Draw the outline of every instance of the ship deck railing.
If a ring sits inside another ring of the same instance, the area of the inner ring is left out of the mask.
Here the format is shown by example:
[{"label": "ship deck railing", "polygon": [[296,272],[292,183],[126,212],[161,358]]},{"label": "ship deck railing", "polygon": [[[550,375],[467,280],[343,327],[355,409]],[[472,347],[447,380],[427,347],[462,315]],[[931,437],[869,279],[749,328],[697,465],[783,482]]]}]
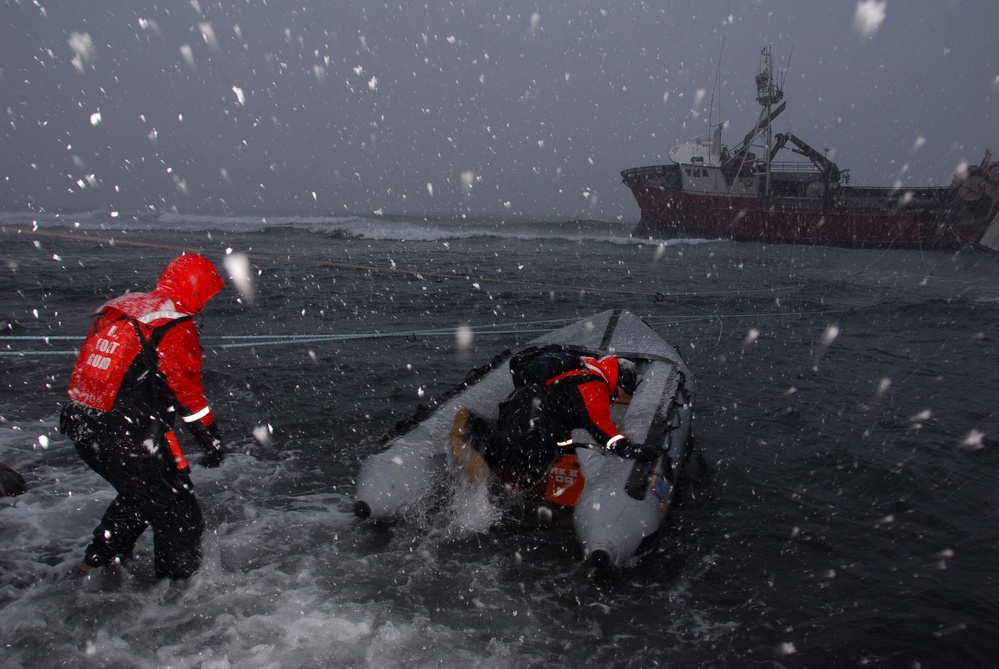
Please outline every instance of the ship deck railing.
[{"label": "ship deck railing", "polygon": [[771,163],[771,175],[782,180],[789,181],[798,181],[802,182],[813,181],[821,177],[821,171],[813,164],[809,162],[797,161],[775,161]]}]

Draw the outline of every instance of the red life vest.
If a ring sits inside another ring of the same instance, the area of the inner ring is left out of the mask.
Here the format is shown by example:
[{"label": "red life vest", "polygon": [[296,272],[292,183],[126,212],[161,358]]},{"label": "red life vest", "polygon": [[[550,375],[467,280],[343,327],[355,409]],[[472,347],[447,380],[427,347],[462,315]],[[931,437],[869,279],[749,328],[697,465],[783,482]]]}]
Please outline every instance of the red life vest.
[{"label": "red life vest", "polygon": [[[150,385],[156,382],[155,376],[159,374],[157,347],[165,334],[173,327],[190,319],[179,314],[158,327],[147,326],[125,315],[115,316],[114,312],[100,316],[84,343],[72,373],[68,395],[71,400],[89,407],[103,411],[112,411],[123,388],[129,391],[125,378],[137,363],[142,369],[132,371],[137,380]],[[127,412],[128,407],[119,407]]]},{"label": "red life vest", "polygon": [[[149,293],[127,293],[108,302],[97,312],[98,318],[84,344],[73,371],[68,394],[71,400],[102,411],[109,411],[118,403],[121,410],[131,418],[139,418],[143,413],[159,415],[162,406],[147,407],[144,389],[131,386],[153,383],[154,379],[142,376],[143,368],[135,363],[146,346],[147,360],[139,360],[148,368],[162,373],[174,398],[162,398],[154,402],[158,405],[179,403],[185,423],[197,420],[208,426],[214,419],[201,387],[201,351],[196,330],[189,317],[201,312],[208,300],[222,289],[223,282],[212,263],[204,257],[194,254],[177,256],[164,270],[157,282],[155,290]],[[160,346],[169,329],[178,325],[178,332]],[[126,394],[136,392],[136,397],[119,397],[123,389]]]},{"label": "red life vest", "polygon": [[143,349],[130,321],[124,318],[104,323],[104,327],[97,327],[108,318],[102,318],[85,341],[73,370],[68,396],[72,401],[103,411],[111,411],[126,372]]}]

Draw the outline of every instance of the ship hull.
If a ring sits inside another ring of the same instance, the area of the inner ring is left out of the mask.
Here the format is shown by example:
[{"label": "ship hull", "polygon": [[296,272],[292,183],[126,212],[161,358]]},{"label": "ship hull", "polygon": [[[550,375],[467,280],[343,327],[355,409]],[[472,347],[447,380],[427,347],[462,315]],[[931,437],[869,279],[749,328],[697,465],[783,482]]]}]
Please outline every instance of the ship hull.
[{"label": "ship hull", "polygon": [[[631,170],[622,173],[641,211],[641,219],[633,233],[633,237],[667,239],[680,238],[729,239],[736,241],[823,245],[856,248],[882,248],[952,250],[978,242],[988,227],[988,217],[963,207],[943,206],[948,189],[919,189],[920,203],[910,208],[890,208],[906,201],[905,193],[887,189],[843,189],[827,202],[820,198],[770,198],[697,193],[647,183]],[[882,202],[884,206],[864,206],[865,202]]]}]

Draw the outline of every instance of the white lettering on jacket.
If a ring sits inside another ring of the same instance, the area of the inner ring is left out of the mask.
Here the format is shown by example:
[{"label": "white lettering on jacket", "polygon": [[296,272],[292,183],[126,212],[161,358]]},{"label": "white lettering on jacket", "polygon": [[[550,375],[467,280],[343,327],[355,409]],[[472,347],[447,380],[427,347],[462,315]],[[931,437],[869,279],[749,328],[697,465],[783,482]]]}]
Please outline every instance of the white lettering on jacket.
[{"label": "white lettering on jacket", "polygon": [[[90,354],[87,359],[86,364],[100,370],[108,370],[112,364],[112,358],[116,353],[121,343],[110,341],[104,338],[98,338],[95,344],[95,348],[101,353],[107,355],[101,355],[97,353]],[[110,335],[114,332],[114,327],[107,333]]]},{"label": "white lettering on jacket", "polygon": [[112,362],[111,358],[95,354],[90,354],[87,360],[87,364],[92,367],[102,370],[108,370]]}]

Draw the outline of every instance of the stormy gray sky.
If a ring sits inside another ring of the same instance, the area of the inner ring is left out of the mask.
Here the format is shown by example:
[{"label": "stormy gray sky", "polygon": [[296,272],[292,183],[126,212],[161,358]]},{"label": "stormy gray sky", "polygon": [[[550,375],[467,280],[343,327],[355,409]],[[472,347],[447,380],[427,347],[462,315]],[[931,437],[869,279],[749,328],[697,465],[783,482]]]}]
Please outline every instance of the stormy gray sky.
[{"label": "stormy gray sky", "polygon": [[987,147],[999,152],[999,4],[993,0],[689,1],[651,0],[474,0],[447,2],[312,0],[2,0],[0,7],[0,98],[4,115],[0,133],[0,209],[220,212],[236,214],[426,214],[638,221],[638,210],[618,173],[628,167],[666,162],[672,145],[707,132],[707,113],[717,72],[720,93],[713,99],[730,125],[726,140],[734,147],[758,114],[753,81],[762,47],[772,42],[778,67],[788,67],[785,89],[788,108],[775,125],[830,153],[856,185],[945,185],[961,162],[979,163]]}]

